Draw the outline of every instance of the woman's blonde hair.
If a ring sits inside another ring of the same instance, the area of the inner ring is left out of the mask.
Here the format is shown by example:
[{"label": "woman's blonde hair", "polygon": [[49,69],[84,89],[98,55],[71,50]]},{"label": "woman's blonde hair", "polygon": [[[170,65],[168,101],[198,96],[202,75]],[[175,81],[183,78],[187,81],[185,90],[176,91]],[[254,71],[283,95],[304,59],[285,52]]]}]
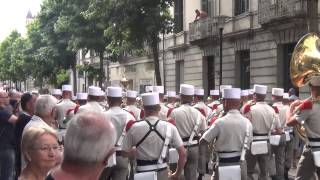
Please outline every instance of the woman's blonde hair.
[{"label": "woman's blonde hair", "polygon": [[51,135],[57,139],[58,141],[58,138],[55,130],[51,128],[45,127],[30,127],[23,133],[21,143],[21,151],[23,155],[25,160],[28,162],[28,158],[26,157],[26,153],[32,148],[35,146],[36,142],[41,136],[46,134]]}]

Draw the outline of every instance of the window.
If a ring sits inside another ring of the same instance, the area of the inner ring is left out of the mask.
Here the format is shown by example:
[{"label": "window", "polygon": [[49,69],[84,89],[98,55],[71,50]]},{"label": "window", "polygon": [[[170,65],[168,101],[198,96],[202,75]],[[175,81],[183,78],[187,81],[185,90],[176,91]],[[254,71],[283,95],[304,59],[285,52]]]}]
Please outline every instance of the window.
[{"label": "window", "polygon": [[242,51],[237,51],[236,56],[237,56],[236,60],[236,64],[238,68],[238,70],[236,73],[236,84],[242,89],[249,89],[250,87],[250,50],[240,50]]},{"label": "window", "polygon": [[203,85],[205,92],[205,94],[209,94],[210,90],[216,89],[215,88],[215,60],[214,56],[206,56],[204,57],[203,58]]},{"label": "window", "polygon": [[249,0],[234,0],[235,4],[235,9],[234,7],[235,11],[235,16],[239,15],[247,11],[248,11],[249,7]]},{"label": "window", "polygon": [[[281,67],[281,63],[279,69],[282,69],[282,75],[281,73],[283,79],[282,86],[284,89],[286,93],[290,88],[294,87],[292,83],[291,84],[290,71],[290,64],[292,56],[293,51],[295,47],[296,43],[292,43],[290,44],[286,44],[282,45],[282,51],[283,55],[282,68]],[[278,61],[280,60],[281,62],[280,58]],[[298,90],[297,88],[296,90]]]},{"label": "window", "polygon": [[179,92],[180,90],[180,83],[181,85],[184,81],[184,61],[182,60],[178,60],[180,61],[176,61],[176,92]]},{"label": "window", "polygon": [[174,28],[174,32],[177,33],[183,31],[183,0],[174,0],[174,25],[175,23]]},{"label": "window", "polygon": [[214,0],[201,0],[201,10],[207,13],[209,17],[213,17],[214,16],[213,12],[213,8],[212,5],[214,4],[213,1]]}]

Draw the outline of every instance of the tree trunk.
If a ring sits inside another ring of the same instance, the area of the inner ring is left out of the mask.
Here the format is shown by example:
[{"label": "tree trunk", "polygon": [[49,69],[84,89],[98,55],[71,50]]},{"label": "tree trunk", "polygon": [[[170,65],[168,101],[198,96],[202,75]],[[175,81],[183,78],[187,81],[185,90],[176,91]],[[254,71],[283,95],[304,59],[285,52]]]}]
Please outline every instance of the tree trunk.
[{"label": "tree trunk", "polygon": [[100,71],[99,74],[99,87],[102,88],[103,88],[102,85],[104,78],[104,71],[103,67],[104,53],[102,52],[97,53],[99,54]]},{"label": "tree trunk", "polygon": [[73,58],[73,60],[71,66],[72,73],[73,83],[73,91],[75,95],[77,92],[77,73],[76,66],[77,60],[76,53],[74,53],[71,58]]},{"label": "tree trunk", "polygon": [[154,60],[155,71],[156,81],[156,85],[162,86],[160,85],[162,85],[161,78],[160,70],[159,59],[158,44],[158,40],[156,35],[153,35],[151,42],[151,46]]}]

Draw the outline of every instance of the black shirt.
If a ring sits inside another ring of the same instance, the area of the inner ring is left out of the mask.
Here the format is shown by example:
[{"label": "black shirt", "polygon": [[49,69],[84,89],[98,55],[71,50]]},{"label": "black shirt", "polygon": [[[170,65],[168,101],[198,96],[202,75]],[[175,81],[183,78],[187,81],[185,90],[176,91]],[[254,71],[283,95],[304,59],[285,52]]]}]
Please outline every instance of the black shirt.
[{"label": "black shirt", "polygon": [[9,120],[12,114],[7,111],[6,109],[2,108],[0,108],[0,150],[10,149],[14,149],[15,147],[15,139],[14,126],[13,124],[9,122]]}]

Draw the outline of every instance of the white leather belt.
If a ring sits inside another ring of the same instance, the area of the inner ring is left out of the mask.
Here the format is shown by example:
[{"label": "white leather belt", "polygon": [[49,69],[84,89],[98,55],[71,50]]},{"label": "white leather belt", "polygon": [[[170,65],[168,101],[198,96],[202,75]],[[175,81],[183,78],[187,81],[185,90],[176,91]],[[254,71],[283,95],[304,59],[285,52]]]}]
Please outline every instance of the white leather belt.
[{"label": "white leather belt", "polygon": [[241,152],[221,152],[223,153],[218,153],[219,158],[230,158],[234,157],[241,156]]},{"label": "white leather belt", "polygon": [[253,136],[253,140],[267,140],[270,138],[267,136]]},{"label": "white leather belt", "polygon": [[136,170],[141,172],[148,171],[156,170],[164,168],[168,167],[167,166],[167,165],[166,163],[162,163],[160,164],[149,165],[141,166],[136,166]]},{"label": "white leather belt", "polygon": [[116,146],[115,149],[117,151],[121,151],[122,149],[122,147],[118,146]]},{"label": "white leather belt", "polygon": [[308,144],[308,146],[313,147],[320,147],[320,142],[315,142],[309,141]]},{"label": "white leather belt", "polygon": [[196,145],[198,144],[198,141],[196,140],[194,140],[190,142],[189,141],[183,142],[184,147],[185,146]]}]

